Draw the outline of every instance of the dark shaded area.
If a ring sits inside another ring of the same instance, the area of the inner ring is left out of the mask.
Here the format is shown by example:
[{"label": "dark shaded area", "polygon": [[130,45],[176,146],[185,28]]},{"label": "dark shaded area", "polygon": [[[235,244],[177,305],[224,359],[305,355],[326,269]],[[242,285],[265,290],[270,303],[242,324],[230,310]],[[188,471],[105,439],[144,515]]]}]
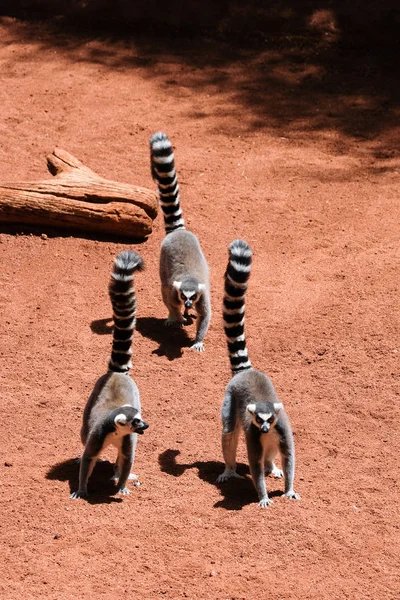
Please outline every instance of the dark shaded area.
[{"label": "dark shaded area", "polygon": [[112,334],[113,330],[113,318],[107,318],[91,321],[90,328],[92,332],[98,335],[107,335]]},{"label": "dark shaded area", "polygon": [[112,236],[94,232],[83,232],[54,227],[45,225],[41,226],[37,225],[32,225],[17,223],[0,223],[0,233],[16,235],[31,235],[36,237],[49,238],[75,238],[98,241],[108,243],[123,243],[135,245],[143,244],[148,238],[122,238],[116,235]]},{"label": "dark shaded area", "polygon": [[[116,493],[116,488],[111,478],[114,472],[114,465],[108,461],[98,461],[89,480],[88,489],[89,496],[86,501],[91,504],[118,503],[122,502],[122,497],[114,497]],[[69,481],[70,494],[78,489],[79,469],[79,464],[78,459],[70,459],[53,466],[46,475],[47,480]],[[73,500],[76,502],[83,500]]]},{"label": "dark shaded area", "polygon": [[137,319],[136,324],[136,328],[139,333],[145,337],[159,343],[159,348],[151,352],[160,356],[166,356],[170,361],[183,356],[182,348],[191,346],[193,342],[188,337],[183,328],[179,327],[166,327],[165,323],[165,319],[161,319],[152,317],[142,317]]},{"label": "dark shaded area", "polygon": [[[168,449],[161,453],[158,458],[161,470],[162,471],[174,477],[179,477],[188,469],[194,468],[198,470],[198,474],[200,479],[219,488],[224,497],[213,506],[216,508],[223,508],[227,510],[241,510],[244,506],[258,502],[257,495],[250,477],[246,477],[242,480],[236,479],[232,479],[222,484],[217,484],[216,479],[224,470],[224,464],[220,461],[197,461],[187,464],[183,464],[177,463],[176,459],[180,454],[180,450]],[[237,471],[240,475],[244,476],[248,474],[248,466],[238,462]],[[283,492],[277,490],[268,492],[271,498],[282,495]]]},{"label": "dark shaded area", "polygon": [[[4,1],[0,13],[28,20],[47,19],[47,34],[42,27],[25,28],[21,33],[25,38],[35,39],[44,47],[60,46],[69,54],[80,53],[79,60],[88,60],[114,68],[141,68],[145,76],[159,79],[164,90],[179,97],[183,88],[200,89],[209,88],[216,98],[215,112],[222,117],[235,115],[250,129],[272,128],[282,135],[303,138],[320,132],[337,131],[361,144],[366,141],[375,141],[373,152],[376,158],[384,161],[399,156],[392,130],[397,128],[400,100],[399,56],[400,46],[400,6],[396,0],[356,2],[350,3],[340,0],[279,1],[265,6],[256,1],[243,2],[228,0],[209,2],[171,0],[167,10],[161,10],[157,0],[118,1],[104,0],[71,1],[43,0]],[[205,119],[208,115],[197,105],[188,118]],[[340,154],[348,150],[339,141],[332,141],[332,150]],[[169,73],[171,62],[185,67],[178,75]],[[97,40],[99,44],[86,48],[88,40]]]},{"label": "dark shaded area", "polygon": [[[159,347],[152,352],[160,356],[165,356],[170,360],[181,357],[182,355],[182,348],[191,346],[193,342],[189,338],[183,328],[165,327],[165,319],[160,319],[152,317],[142,317],[137,319],[136,324],[136,329],[141,335],[158,343]],[[113,320],[111,317],[92,321],[89,326],[92,332],[98,335],[111,335],[113,332]],[[188,325],[192,324],[195,317],[189,314]]]},{"label": "dark shaded area", "polygon": [[261,3],[256,0],[249,0],[245,3],[240,0],[172,0],[166,5],[160,5],[158,0],[3,0],[0,9],[2,14],[33,20],[48,18],[63,18],[68,22],[92,28],[103,28],[121,31],[138,31],[161,34],[169,33],[190,35],[199,34],[217,35],[238,40],[246,39],[250,42],[258,42],[267,33],[294,33],[304,26],[305,19],[317,11],[330,10],[335,13],[342,26],[363,37],[370,34],[377,38],[387,39],[388,35],[397,36],[400,8],[397,0],[383,0],[379,3],[374,0],[355,0],[350,3],[343,0],[277,0],[272,3]]}]

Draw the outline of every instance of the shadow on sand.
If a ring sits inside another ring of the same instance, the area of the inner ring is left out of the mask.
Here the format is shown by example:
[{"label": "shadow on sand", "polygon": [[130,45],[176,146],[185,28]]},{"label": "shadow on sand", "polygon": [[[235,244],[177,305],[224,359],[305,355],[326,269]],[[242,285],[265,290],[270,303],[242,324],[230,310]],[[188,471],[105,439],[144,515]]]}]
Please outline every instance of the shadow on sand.
[{"label": "shadow on sand", "polygon": [[[257,503],[257,496],[251,479],[248,475],[248,469],[247,465],[240,463],[237,466],[237,472],[246,478],[242,480],[236,479],[232,479],[222,484],[216,483],[217,477],[224,471],[224,464],[220,461],[196,461],[192,463],[184,464],[177,463],[176,459],[180,452],[179,450],[169,449],[159,455],[160,470],[174,477],[179,477],[188,469],[198,469],[198,474],[200,479],[218,488],[223,496],[223,499],[214,504],[214,508],[223,508],[230,511],[236,511],[241,510],[245,505]],[[272,498],[283,495],[279,490],[270,491],[268,495]]]},{"label": "shadow on sand", "polygon": [[[115,496],[116,492],[115,486],[111,478],[114,472],[114,465],[108,461],[98,461],[90,478],[88,487],[89,497],[86,501],[92,504],[103,504],[118,503],[122,502],[122,497]],[[79,469],[79,464],[78,459],[74,458],[57,464],[50,469],[46,475],[47,480],[69,481],[70,494],[78,489]]]},{"label": "shadow on sand", "polygon": [[[171,94],[178,99],[187,89],[204,91],[207,87],[214,96],[215,115],[235,121],[249,130],[273,129],[278,136],[318,139],[318,133],[335,131],[341,134],[341,141],[332,142],[332,149],[339,154],[346,153],[345,140],[354,140],[379,160],[385,161],[399,156],[398,144],[394,141],[400,103],[400,84],[398,55],[400,51],[400,6],[397,0],[365,0],[362,5],[341,0],[279,0],[274,3],[220,1],[188,2],[183,12],[181,2],[171,0],[167,12],[158,10],[157,0],[127,2],[120,0],[112,3],[96,0],[78,3],[66,3],[60,0],[4,0],[0,13],[22,19],[7,25],[22,42],[35,44],[38,55],[49,49],[57,48],[75,62],[89,62],[113,69],[141,69],[143,76],[158,80],[162,93]],[[210,115],[202,109],[201,103],[187,116],[193,119],[206,119]]]},{"label": "shadow on sand", "polygon": [[169,361],[182,357],[183,353],[182,349],[190,347],[193,343],[188,336],[184,328],[165,327],[165,319],[149,317],[137,318],[136,327],[137,331],[143,336],[156,342],[160,346],[152,352],[160,356],[166,356]]}]

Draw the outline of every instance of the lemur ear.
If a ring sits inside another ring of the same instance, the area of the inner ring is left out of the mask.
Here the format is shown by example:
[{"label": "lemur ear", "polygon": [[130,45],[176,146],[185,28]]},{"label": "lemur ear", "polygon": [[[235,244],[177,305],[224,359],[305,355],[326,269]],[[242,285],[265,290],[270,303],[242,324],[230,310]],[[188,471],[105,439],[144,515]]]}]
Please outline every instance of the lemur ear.
[{"label": "lemur ear", "polygon": [[178,291],[180,291],[181,286],[182,282],[178,281],[174,281],[172,285],[173,285],[174,288]]},{"label": "lemur ear", "polygon": [[274,409],[277,415],[277,412],[278,414],[280,410],[283,409],[283,404],[281,403],[274,403]]},{"label": "lemur ear", "polygon": [[256,405],[254,404],[248,404],[246,408],[247,408],[247,410],[250,414],[254,414],[256,410]]},{"label": "lemur ear", "polygon": [[117,425],[126,425],[127,421],[127,416],[122,413],[117,415],[116,416],[114,419],[114,423]]},{"label": "lemur ear", "polygon": [[200,283],[198,286],[199,291],[204,291],[206,289],[206,285],[204,283]]}]

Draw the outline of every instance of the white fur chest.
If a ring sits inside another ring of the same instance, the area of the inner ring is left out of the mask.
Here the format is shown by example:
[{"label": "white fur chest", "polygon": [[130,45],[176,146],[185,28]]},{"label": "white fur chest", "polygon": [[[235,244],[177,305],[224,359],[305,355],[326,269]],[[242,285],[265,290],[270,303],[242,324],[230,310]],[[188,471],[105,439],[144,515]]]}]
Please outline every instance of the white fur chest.
[{"label": "white fur chest", "polygon": [[264,461],[271,461],[275,458],[279,451],[279,436],[274,428],[267,434],[262,434],[260,438],[261,443],[263,448]]},{"label": "white fur chest", "polygon": [[117,432],[113,432],[108,434],[105,438],[102,449],[106,449],[107,447],[111,445],[115,447],[119,450],[120,450],[122,444],[123,436],[122,436]]}]

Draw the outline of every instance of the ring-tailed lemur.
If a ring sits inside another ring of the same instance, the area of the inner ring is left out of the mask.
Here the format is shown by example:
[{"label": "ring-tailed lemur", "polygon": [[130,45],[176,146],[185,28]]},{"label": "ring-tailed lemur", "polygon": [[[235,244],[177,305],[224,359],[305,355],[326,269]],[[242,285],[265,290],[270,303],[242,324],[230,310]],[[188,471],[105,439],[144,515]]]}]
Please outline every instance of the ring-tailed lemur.
[{"label": "ring-tailed lemur", "polygon": [[189,309],[194,307],[198,316],[195,341],[191,349],[199,351],[204,351],[203,341],[208,329],[211,317],[211,309],[208,266],[197,237],[191,232],[185,229],[179,198],[179,189],[175,167],[173,149],[169,138],[163,132],[157,132],[150,139],[151,173],[158,186],[160,203],[164,216],[166,235],[161,245],[160,258],[160,273],[162,296],[164,302],[170,313],[165,325],[181,326],[188,321]]},{"label": "ring-tailed lemur", "polygon": [[[265,482],[265,474],[271,473],[276,477],[285,476],[285,496],[292,499],[301,498],[293,489],[295,462],[295,454],[293,436],[289,420],[282,404],[278,399],[271,381],[266,375],[252,368],[247,351],[244,329],[245,297],[251,269],[252,251],[248,244],[241,240],[234,240],[229,247],[229,259],[225,276],[225,290],[223,304],[223,316],[233,377],[226,387],[222,410],[222,447],[226,470],[216,479],[219,483],[233,477],[242,478],[236,471],[236,454],[240,428],[244,430],[251,476],[259,498],[259,507],[265,507],[273,502],[268,495]],[[274,465],[274,460],[279,451],[283,465],[283,472]]]},{"label": "ring-tailed lemur", "polygon": [[127,250],[120,253],[115,259],[109,286],[109,293],[113,310],[114,329],[111,355],[108,366],[109,371],[97,381],[84,409],[81,439],[85,448],[80,462],[79,489],[70,495],[71,499],[87,498],[87,484],[98,457],[102,450],[111,444],[117,448],[118,454],[113,478],[120,494],[130,494],[126,485],[128,478],[137,479],[136,475],[130,474],[134,459],[137,440],[137,434],[142,434],[149,425],[142,420],[139,391],[136,384],[129,375],[132,351],[131,346],[136,320],[136,300],[133,282],[135,271],[143,269],[143,260],[136,252]]}]

